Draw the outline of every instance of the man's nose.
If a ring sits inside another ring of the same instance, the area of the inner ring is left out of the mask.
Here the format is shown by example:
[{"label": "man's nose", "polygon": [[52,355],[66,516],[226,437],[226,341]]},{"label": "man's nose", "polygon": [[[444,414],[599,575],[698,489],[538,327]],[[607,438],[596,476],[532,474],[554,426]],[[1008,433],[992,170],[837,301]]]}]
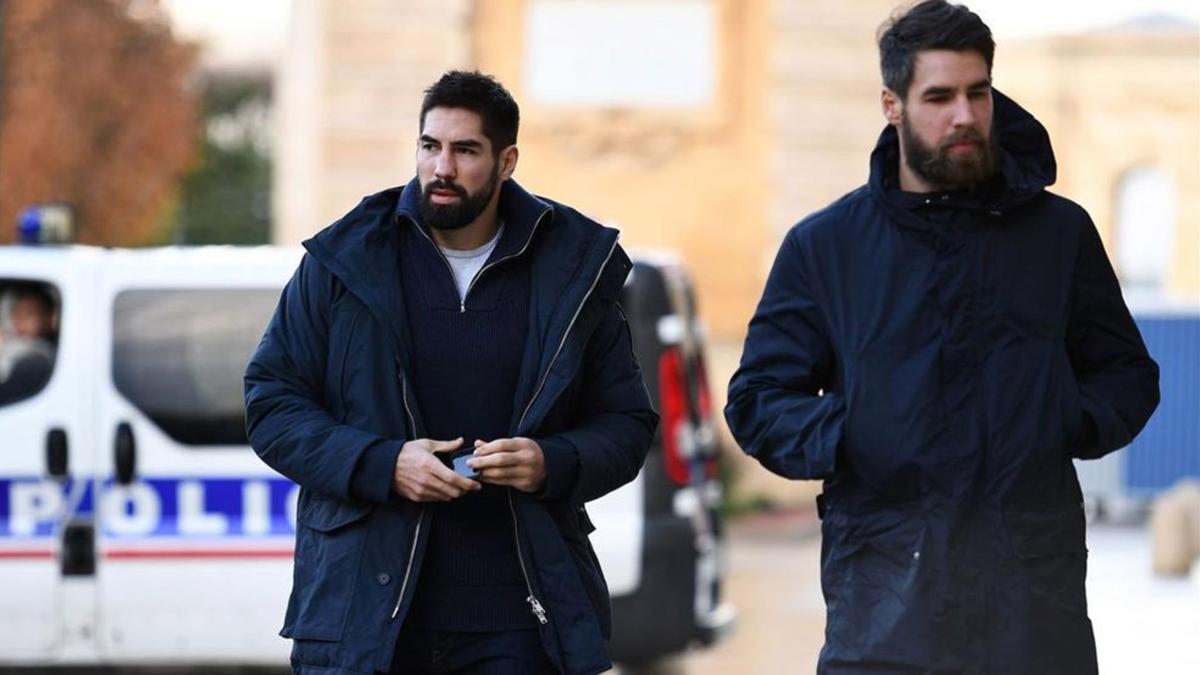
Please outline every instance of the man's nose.
[{"label": "man's nose", "polygon": [[456,168],[452,152],[447,149],[439,153],[436,160],[434,170],[435,178],[451,180],[456,176]]},{"label": "man's nose", "polygon": [[976,120],[976,116],[970,100],[967,96],[960,96],[955,99],[953,114],[953,123],[955,127],[971,127],[975,126]]}]

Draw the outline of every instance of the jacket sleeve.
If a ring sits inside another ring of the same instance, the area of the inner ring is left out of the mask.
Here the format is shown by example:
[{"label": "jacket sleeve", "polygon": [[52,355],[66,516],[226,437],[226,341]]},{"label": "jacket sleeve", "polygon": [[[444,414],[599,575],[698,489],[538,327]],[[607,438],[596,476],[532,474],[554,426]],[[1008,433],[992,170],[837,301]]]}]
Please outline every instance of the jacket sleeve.
[{"label": "jacket sleeve", "polygon": [[266,464],[303,487],[336,499],[382,502],[394,499],[391,489],[395,460],[402,444],[338,423],[325,408],[323,395],[326,367],[332,278],[312,257],[306,254],[283,292],[274,315],[245,372],[246,421],[250,445]]},{"label": "jacket sleeve", "polygon": [[724,415],[739,446],[774,474],[793,479],[820,479],[834,474],[837,451],[842,438],[845,414],[844,400],[839,393],[829,391],[835,356],[822,314],[804,267],[803,246],[794,228],[785,239],[770,272],[762,298],[750,323],[739,368],[731,379]]},{"label": "jacket sleeve", "polygon": [[1082,437],[1074,451],[1076,456],[1085,459],[1098,458],[1129,444],[1146,423],[1159,403],[1159,369],[1150,357],[1122,296],[1117,280],[1094,225],[1088,218],[1081,227],[1073,274],[1066,346],[1077,383],[1082,411]]},{"label": "jacket sleeve", "polygon": [[546,482],[538,496],[546,500],[563,500],[580,504],[600,497],[633,480],[642,467],[659,419],[651,404],[633,348],[627,319],[618,303],[613,303],[590,338],[583,357],[583,388],[577,422],[567,431],[536,440],[543,451],[547,474]]}]

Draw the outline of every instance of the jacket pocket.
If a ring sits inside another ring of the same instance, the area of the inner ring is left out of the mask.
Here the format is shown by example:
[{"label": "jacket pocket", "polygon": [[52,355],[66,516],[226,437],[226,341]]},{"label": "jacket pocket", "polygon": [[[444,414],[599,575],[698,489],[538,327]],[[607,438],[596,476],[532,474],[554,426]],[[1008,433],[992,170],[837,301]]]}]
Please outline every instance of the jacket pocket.
[{"label": "jacket pocket", "polygon": [[876,655],[901,653],[912,645],[926,642],[927,618],[942,601],[940,590],[926,582],[920,553],[924,545],[925,523],[923,514],[915,508],[880,511],[870,515],[857,515],[852,518],[841,512],[828,513],[823,524],[821,582],[827,608],[826,649],[830,657],[860,660]]},{"label": "jacket pocket", "polygon": [[594,610],[603,636],[607,641],[611,636],[611,602],[607,584],[597,556],[587,536],[595,529],[583,505],[563,505],[551,509],[551,514],[562,536],[572,558],[589,601]]},{"label": "jacket pocket", "polygon": [[281,634],[285,637],[306,640],[336,641],[341,639],[350,607],[366,537],[367,516],[372,512],[372,507],[328,498],[307,492],[297,516],[297,543],[295,557],[293,588],[287,615],[292,619]]},{"label": "jacket pocket", "polygon": [[1005,513],[1005,524],[1021,583],[1013,586],[1028,593],[1027,605],[1032,617],[1043,617],[1062,613],[1086,617],[1086,594],[1085,587],[1087,551],[1085,541],[1085,520],[1082,507],[1076,503],[1051,510],[1026,510],[1008,509]]}]

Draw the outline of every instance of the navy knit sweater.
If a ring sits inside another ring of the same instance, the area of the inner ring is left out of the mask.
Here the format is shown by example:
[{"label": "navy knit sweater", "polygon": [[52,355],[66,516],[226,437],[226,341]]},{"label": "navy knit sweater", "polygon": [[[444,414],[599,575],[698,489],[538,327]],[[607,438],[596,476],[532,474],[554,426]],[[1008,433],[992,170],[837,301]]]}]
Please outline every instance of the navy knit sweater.
[{"label": "navy knit sweater", "polygon": [[[462,305],[450,269],[434,243],[411,223],[404,227],[400,266],[408,316],[411,378],[416,401],[430,438],[444,441],[463,436],[465,450],[477,439],[488,441],[507,436],[526,338],[530,285],[528,260],[516,255],[525,243],[515,228],[507,228]],[[459,631],[489,631],[537,627],[525,599],[528,593],[518,560],[513,522],[505,487],[484,485],[484,489],[445,503],[433,503],[429,539],[407,625],[417,628]]]}]

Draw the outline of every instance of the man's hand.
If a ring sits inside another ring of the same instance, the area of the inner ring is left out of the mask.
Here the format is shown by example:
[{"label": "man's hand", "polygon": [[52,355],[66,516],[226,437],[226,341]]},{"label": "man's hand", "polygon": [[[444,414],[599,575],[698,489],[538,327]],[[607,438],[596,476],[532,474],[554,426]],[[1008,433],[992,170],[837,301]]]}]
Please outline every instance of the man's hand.
[{"label": "man's hand", "polygon": [[546,479],[546,472],[543,452],[539,445],[529,438],[519,437],[498,439],[486,443],[480,440],[475,441],[474,458],[467,463],[480,474],[479,480],[487,483],[509,486],[525,492],[533,493],[541,489]]},{"label": "man's hand", "polygon": [[482,489],[480,484],[459,475],[442,463],[435,453],[453,452],[463,445],[462,437],[448,441],[418,439],[406,442],[397,458],[393,480],[393,488],[400,496],[415,502],[449,501],[459,497],[467,492]]}]

